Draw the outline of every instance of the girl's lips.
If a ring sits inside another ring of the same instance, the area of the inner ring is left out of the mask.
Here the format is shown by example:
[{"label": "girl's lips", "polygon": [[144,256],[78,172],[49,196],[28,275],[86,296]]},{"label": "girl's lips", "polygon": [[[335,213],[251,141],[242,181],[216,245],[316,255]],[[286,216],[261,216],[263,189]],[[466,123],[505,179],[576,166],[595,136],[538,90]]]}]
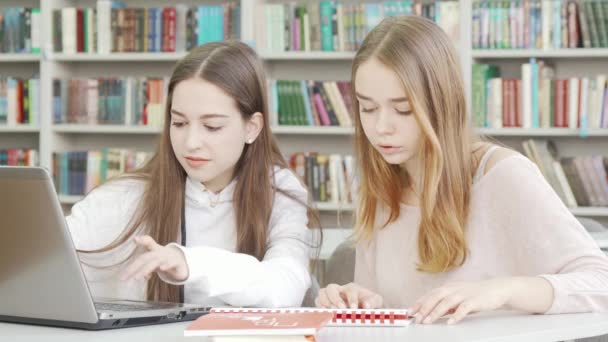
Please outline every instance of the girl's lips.
[{"label": "girl's lips", "polygon": [[209,161],[209,159],[200,158],[196,157],[187,157],[185,158],[189,166],[193,168],[197,168],[203,165]]},{"label": "girl's lips", "polygon": [[380,150],[383,154],[393,154],[401,151],[403,149],[400,147],[389,145],[378,145],[378,146]]}]

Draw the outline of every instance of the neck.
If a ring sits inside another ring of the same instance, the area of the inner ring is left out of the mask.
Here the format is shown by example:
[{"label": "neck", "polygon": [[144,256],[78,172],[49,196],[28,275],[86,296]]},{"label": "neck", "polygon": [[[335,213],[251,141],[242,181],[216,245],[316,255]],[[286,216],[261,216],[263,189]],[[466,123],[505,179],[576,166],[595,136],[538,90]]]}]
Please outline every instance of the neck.
[{"label": "neck", "polygon": [[206,189],[216,194],[222,191],[231,181],[233,177],[233,169],[230,169],[219,175],[213,179],[206,182],[202,182]]}]

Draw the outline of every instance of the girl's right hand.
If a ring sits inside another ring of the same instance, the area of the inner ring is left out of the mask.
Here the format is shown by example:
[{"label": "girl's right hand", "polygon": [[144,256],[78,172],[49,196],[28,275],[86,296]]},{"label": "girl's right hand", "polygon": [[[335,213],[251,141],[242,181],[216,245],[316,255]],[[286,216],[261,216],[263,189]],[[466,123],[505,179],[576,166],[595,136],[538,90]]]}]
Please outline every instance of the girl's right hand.
[{"label": "girl's right hand", "polygon": [[350,283],[342,286],[335,284],[331,284],[320,290],[318,296],[315,301],[315,306],[323,308],[336,308],[343,309],[348,308],[355,309],[359,308],[366,309],[372,309],[381,308],[383,304],[383,298],[379,295],[354,283]]}]

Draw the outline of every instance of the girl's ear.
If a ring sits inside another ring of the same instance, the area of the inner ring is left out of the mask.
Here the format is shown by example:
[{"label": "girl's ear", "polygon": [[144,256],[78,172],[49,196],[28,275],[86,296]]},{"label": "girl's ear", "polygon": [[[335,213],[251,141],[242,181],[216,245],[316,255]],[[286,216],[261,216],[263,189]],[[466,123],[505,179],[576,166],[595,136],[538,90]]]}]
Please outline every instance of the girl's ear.
[{"label": "girl's ear", "polygon": [[253,143],[258,136],[262,129],[264,124],[263,115],[259,112],[255,112],[251,117],[246,124],[246,143],[250,144]]}]

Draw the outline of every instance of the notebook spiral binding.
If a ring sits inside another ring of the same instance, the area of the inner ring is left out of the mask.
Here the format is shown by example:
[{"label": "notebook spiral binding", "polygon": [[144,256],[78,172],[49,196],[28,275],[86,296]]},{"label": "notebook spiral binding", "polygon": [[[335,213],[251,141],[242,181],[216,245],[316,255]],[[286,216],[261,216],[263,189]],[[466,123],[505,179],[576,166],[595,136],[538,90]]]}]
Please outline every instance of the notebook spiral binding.
[{"label": "notebook spiral binding", "polygon": [[210,311],[216,313],[271,313],[295,313],[318,312],[330,312],[334,315],[332,321],[326,326],[403,326],[409,324],[411,318],[408,314],[408,310],[398,309],[375,309],[371,310],[359,309],[327,309],[305,308],[273,309],[271,308],[215,308]]}]

